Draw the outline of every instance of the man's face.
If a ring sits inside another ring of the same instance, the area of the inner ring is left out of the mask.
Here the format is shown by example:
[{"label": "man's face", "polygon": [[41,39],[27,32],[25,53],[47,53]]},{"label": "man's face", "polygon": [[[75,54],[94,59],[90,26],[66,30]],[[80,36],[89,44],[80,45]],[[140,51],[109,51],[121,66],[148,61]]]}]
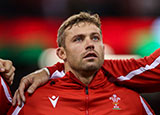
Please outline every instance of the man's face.
[{"label": "man's face", "polygon": [[65,62],[73,69],[77,71],[97,71],[102,65],[104,61],[104,50],[102,38],[100,33],[100,29],[95,25],[91,23],[83,22],[81,22],[77,25],[73,25],[72,28],[68,28],[65,30],[66,34],[65,41],[65,45],[66,47],[64,48],[66,53],[66,58]]}]

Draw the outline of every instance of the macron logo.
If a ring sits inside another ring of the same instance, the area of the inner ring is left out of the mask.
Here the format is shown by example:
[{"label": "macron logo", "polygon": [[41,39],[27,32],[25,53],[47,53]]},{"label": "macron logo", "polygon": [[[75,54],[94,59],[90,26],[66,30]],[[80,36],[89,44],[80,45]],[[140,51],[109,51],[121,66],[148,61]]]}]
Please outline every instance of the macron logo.
[{"label": "macron logo", "polygon": [[54,108],[56,107],[57,102],[59,98],[59,95],[58,97],[54,96],[50,97],[52,98],[48,97],[50,101]]}]

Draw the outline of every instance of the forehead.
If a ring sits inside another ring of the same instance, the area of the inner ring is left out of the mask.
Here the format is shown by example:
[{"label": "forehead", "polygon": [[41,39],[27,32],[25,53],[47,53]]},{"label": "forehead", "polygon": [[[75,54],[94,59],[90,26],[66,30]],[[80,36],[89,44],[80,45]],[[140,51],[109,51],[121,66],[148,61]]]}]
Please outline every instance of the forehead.
[{"label": "forehead", "polygon": [[95,24],[87,22],[81,22],[77,24],[75,24],[70,28],[69,26],[65,31],[66,35],[69,36],[74,36],[80,34],[84,34],[99,33],[100,35],[100,30]]}]

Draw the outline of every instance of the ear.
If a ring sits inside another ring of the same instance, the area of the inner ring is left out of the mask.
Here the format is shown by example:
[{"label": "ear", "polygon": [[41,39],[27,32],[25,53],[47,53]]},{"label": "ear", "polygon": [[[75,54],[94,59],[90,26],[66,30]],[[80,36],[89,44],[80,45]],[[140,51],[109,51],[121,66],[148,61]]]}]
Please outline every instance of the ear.
[{"label": "ear", "polygon": [[65,61],[66,59],[66,52],[64,48],[62,47],[58,47],[56,51],[57,56],[61,59]]}]

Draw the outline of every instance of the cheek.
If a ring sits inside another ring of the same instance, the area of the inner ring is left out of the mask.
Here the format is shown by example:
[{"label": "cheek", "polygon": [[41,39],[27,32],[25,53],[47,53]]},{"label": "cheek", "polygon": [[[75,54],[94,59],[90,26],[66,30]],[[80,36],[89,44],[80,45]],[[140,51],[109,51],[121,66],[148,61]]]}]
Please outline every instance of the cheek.
[{"label": "cheek", "polygon": [[98,52],[103,53],[104,52],[104,48],[103,45],[99,45],[98,50]]},{"label": "cheek", "polygon": [[66,53],[68,60],[74,60],[74,61],[79,59],[80,57],[81,52],[80,48],[76,47],[71,47],[73,48],[70,47],[67,51]]},{"label": "cheek", "polygon": [[70,48],[68,48],[71,53],[76,53],[77,55],[81,53],[83,50],[83,45],[75,44],[77,45],[73,44],[75,45],[71,45]]},{"label": "cheek", "polygon": [[101,47],[99,47],[97,51],[100,57],[100,58],[104,58],[104,49],[101,45]]}]

